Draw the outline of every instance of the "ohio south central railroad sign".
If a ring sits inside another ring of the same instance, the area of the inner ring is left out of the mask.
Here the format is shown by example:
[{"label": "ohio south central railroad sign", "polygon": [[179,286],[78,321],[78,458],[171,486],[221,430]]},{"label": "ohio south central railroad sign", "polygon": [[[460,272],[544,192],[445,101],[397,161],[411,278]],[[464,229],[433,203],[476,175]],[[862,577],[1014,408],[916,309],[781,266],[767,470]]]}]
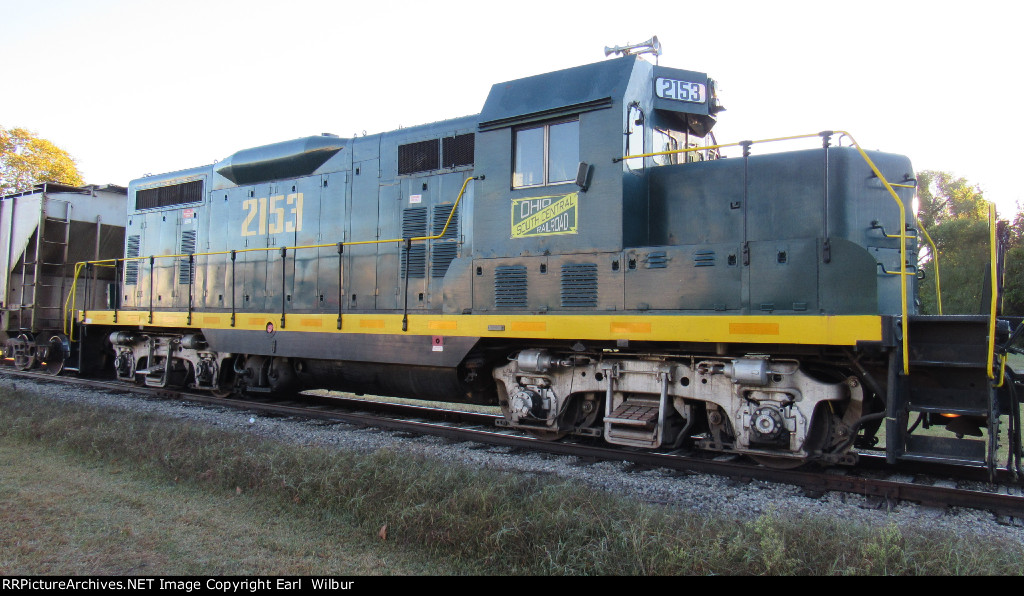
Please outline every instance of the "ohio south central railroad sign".
[{"label": "ohio south central railroad sign", "polygon": [[552,196],[516,199],[512,199],[511,224],[511,238],[523,238],[527,237],[577,233],[578,217],[578,192],[562,196]]}]

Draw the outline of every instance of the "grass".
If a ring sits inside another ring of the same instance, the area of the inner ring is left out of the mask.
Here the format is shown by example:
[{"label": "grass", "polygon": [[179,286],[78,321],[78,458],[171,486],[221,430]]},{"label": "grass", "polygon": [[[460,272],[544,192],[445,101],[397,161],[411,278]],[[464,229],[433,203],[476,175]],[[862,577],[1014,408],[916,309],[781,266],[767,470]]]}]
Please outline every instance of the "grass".
[{"label": "grass", "polygon": [[753,519],[736,519],[654,506],[571,483],[505,474],[485,469],[456,466],[389,450],[361,453],[281,443],[161,416],[64,403],[24,393],[0,394],[0,448],[0,494],[7,505],[0,514],[5,538],[0,544],[0,572],[12,574],[179,574],[306,573],[486,574],[1017,574],[1024,548],[1016,543],[919,532],[899,527],[870,528],[831,518],[787,519],[773,510]]},{"label": "grass", "polygon": [[292,506],[265,502],[257,496],[228,491],[208,491],[183,483],[168,482],[124,468],[120,462],[88,462],[67,453],[4,440],[0,454],[0,498],[6,504],[0,515],[5,537],[0,547],[0,569],[4,575],[49,574],[101,575],[166,574],[176,575],[273,574],[365,575],[427,573],[438,564],[355,534],[346,525],[297,513]]}]

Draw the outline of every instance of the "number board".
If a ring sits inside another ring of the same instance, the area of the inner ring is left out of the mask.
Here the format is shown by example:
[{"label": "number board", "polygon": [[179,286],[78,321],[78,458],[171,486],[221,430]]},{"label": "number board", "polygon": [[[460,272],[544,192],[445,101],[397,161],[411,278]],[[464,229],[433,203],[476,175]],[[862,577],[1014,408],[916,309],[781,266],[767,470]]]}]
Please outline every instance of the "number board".
[{"label": "number board", "polygon": [[511,222],[511,238],[524,238],[529,237],[577,233],[578,215],[578,192],[562,196],[552,196],[517,199],[512,199]]},{"label": "number board", "polygon": [[669,79],[660,77],[655,80],[655,88],[657,96],[661,98],[679,101],[697,103],[704,103],[706,100],[706,85],[694,82]]}]

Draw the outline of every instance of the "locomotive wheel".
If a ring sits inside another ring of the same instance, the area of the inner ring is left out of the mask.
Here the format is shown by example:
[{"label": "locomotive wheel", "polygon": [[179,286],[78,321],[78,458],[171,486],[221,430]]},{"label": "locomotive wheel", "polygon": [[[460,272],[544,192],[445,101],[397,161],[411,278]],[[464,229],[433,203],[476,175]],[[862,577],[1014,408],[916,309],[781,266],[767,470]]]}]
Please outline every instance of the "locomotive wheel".
[{"label": "locomotive wheel", "polygon": [[219,366],[217,374],[218,378],[217,382],[219,389],[210,389],[210,393],[215,397],[220,398],[228,397],[237,392],[236,379],[232,363],[222,361]]},{"label": "locomotive wheel", "polygon": [[[594,405],[595,401],[586,401],[580,396],[571,396],[576,398],[570,404],[562,415],[559,421],[562,426],[570,425],[566,420],[575,420],[574,426],[584,428],[592,426],[603,408]],[[566,430],[529,430],[528,433],[539,439],[547,441],[558,441],[571,433]]]},{"label": "locomotive wheel", "polygon": [[[530,435],[540,440],[547,441],[556,441],[561,439],[568,435],[569,431],[562,431],[538,429],[516,427],[512,427],[518,430],[524,431]],[[510,417],[509,412],[508,400],[502,400],[500,406],[503,414],[507,421]]]},{"label": "locomotive wheel", "polygon": [[211,395],[218,398],[226,398],[232,395],[235,390],[233,386],[228,388],[222,388],[214,390],[210,390]]},{"label": "locomotive wheel", "polygon": [[[812,425],[805,440],[804,451],[809,453],[820,452],[827,444],[833,433],[835,420],[831,404],[826,402],[819,405],[812,420]],[[807,459],[761,455],[750,455],[749,457],[756,462],[766,467],[783,470],[798,468],[810,462]]]},{"label": "locomotive wheel", "polygon": [[748,455],[751,459],[762,466],[774,469],[783,470],[796,469],[808,463],[807,460],[795,458],[767,456],[761,455]]},{"label": "locomotive wheel", "polygon": [[538,439],[546,441],[556,441],[561,439],[568,435],[569,431],[557,431],[535,430],[530,430],[526,431],[531,435]]}]

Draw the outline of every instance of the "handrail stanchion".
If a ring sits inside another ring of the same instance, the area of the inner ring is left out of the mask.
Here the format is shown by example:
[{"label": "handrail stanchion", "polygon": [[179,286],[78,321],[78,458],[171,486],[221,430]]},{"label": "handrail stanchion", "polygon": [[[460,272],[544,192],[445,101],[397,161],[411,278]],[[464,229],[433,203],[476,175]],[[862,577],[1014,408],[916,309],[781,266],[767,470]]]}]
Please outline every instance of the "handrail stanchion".
[{"label": "handrail stanchion", "polygon": [[113,310],[113,323],[117,324],[118,315],[118,311],[122,294],[122,271],[120,266],[121,260],[115,258],[114,269],[115,267],[114,283]]},{"label": "handrail stanchion", "polygon": [[232,307],[230,326],[235,328],[236,322],[236,250],[230,250],[231,270],[231,309]]},{"label": "handrail stanchion", "polygon": [[280,328],[283,330],[286,326],[286,312],[287,290],[287,247],[282,247],[281,250],[282,279],[281,300],[281,319]]},{"label": "handrail stanchion", "polygon": [[988,211],[990,246],[990,262],[991,296],[988,345],[987,356],[987,367],[989,379],[995,380],[994,361],[996,326],[998,301],[998,289],[999,281],[997,277],[997,257],[996,236],[995,205],[990,203]]},{"label": "handrail stanchion", "polygon": [[345,252],[345,243],[339,241],[338,246],[338,329],[341,329],[341,307],[342,301],[341,299],[344,292],[343,283],[343,271],[345,267],[345,262],[344,258]]},{"label": "handrail stanchion", "polygon": [[188,262],[189,272],[188,304],[187,325],[191,327],[192,323],[194,302],[193,300],[194,288],[193,290],[194,282],[194,255],[190,253]]},{"label": "handrail stanchion", "polygon": [[149,317],[148,322],[152,325],[154,318],[154,288],[155,266],[155,256],[150,255],[149,260],[150,267],[149,286],[150,284],[149,293]]}]

